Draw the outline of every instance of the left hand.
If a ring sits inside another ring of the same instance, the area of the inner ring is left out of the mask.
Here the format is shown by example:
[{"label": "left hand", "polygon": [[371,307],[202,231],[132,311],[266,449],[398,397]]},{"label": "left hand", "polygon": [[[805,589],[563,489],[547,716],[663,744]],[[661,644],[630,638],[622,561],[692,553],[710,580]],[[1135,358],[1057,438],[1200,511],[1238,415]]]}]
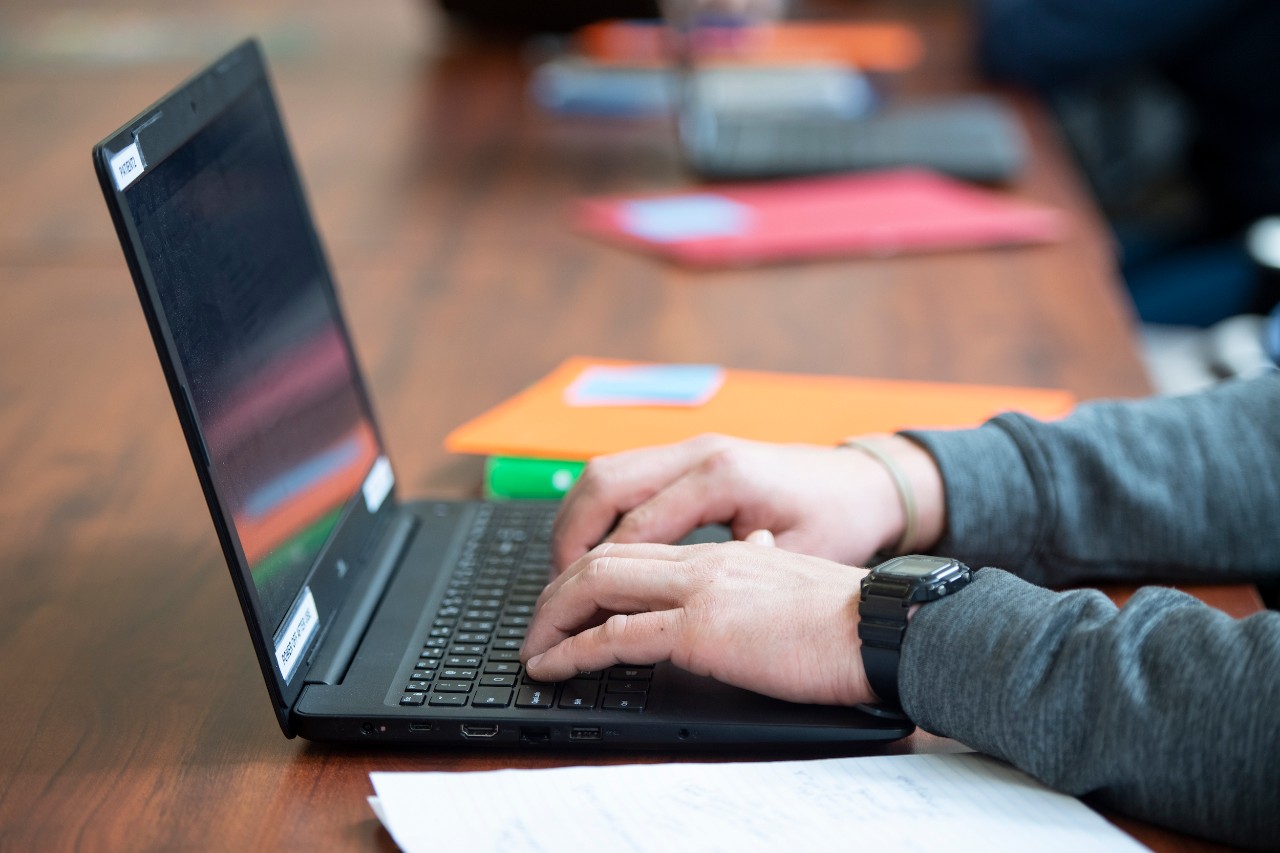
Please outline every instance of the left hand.
[{"label": "left hand", "polygon": [[604,543],[586,554],[549,584],[540,597],[521,656],[531,677],[552,682],[619,663],[646,664],[667,660],[689,671],[787,701],[846,705],[875,701],[863,671],[857,631],[859,584],[866,570],[747,542],[686,546]]}]

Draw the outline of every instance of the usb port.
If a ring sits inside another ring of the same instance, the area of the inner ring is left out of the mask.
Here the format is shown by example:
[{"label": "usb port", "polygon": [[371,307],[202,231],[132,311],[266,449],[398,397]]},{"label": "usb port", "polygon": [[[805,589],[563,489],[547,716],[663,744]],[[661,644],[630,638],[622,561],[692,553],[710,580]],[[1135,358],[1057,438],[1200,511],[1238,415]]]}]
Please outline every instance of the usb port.
[{"label": "usb port", "polygon": [[467,738],[494,738],[498,733],[499,729],[498,725],[475,725],[461,724],[461,731],[462,735]]},{"label": "usb port", "polygon": [[601,728],[595,727],[574,726],[570,728],[569,740],[597,740],[601,739]]},{"label": "usb port", "polygon": [[433,724],[429,722],[410,722],[408,726],[409,732],[427,732],[432,731]]}]

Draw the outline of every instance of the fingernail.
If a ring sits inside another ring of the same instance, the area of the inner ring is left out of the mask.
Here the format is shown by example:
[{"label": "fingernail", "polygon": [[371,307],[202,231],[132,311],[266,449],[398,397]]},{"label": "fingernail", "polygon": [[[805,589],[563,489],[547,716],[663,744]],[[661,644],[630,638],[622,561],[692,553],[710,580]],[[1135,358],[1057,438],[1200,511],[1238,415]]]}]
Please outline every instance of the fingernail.
[{"label": "fingernail", "polygon": [[529,659],[526,663],[526,667],[531,667],[536,668],[540,663],[544,655],[540,654]]},{"label": "fingernail", "polygon": [[765,529],[761,529],[752,532],[746,537],[746,541],[753,544],[765,547],[773,547],[775,544],[775,539],[771,531]]}]

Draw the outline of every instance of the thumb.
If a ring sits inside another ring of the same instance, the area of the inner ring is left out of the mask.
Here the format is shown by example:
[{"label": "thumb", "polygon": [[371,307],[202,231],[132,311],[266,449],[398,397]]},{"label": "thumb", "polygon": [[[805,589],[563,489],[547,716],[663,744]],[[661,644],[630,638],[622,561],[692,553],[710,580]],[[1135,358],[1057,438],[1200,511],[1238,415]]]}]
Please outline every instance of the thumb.
[{"label": "thumb", "polygon": [[760,546],[767,547],[774,547],[775,543],[775,538],[771,531],[764,529],[759,529],[752,532],[746,536],[744,541]]}]

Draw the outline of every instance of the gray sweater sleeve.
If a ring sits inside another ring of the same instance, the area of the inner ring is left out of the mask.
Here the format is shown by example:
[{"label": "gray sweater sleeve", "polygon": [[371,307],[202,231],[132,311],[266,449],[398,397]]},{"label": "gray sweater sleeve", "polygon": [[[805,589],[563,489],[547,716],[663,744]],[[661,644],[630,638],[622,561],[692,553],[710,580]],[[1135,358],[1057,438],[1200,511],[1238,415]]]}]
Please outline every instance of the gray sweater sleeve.
[{"label": "gray sweater sleeve", "polygon": [[[1173,589],[1144,588],[1120,610],[1097,591],[1051,592],[999,569],[985,568],[967,591],[919,609],[906,635],[900,672],[903,707],[919,725],[1009,761],[1052,786],[1144,819],[1213,839],[1263,848],[1280,847],[1280,613],[1266,612],[1237,621]],[[948,530],[936,549],[977,566],[1000,566],[1038,583],[1063,584],[1099,579],[1275,579],[1280,571],[1280,378],[1271,375],[1183,398],[1087,405],[1064,421],[1045,425],[1007,414],[971,432],[912,434],[938,459],[947,492]]]},{"label": "gray sweater sleeve", "polygon": [[1208,392],[1180,397],[1085,404],[1067,419],[1045,424],[1017,414],[1001,415],[976,430],[908,434],[932,453],[942,472],[946,492],[947,530],[935,549],[975,566],[998,565],[1036,583],[1057,586],[1096,581],[1234,581],[1280,579],[1280,370],[1254,380],[1225,383]]}]

